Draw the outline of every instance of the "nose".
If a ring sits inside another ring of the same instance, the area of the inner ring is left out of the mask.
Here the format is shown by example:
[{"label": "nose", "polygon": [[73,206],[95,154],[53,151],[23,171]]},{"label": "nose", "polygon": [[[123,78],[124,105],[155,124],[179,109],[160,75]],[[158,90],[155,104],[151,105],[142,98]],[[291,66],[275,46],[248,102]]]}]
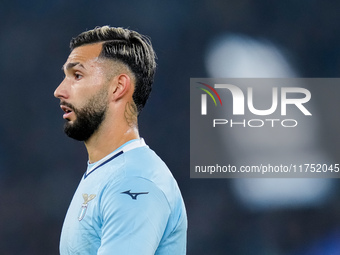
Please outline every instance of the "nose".
[{"label": "nose", "polygon": [[69,95],[68,92],[65,80],[65,78],[56,89],[55,88],[54,95],[55,97],[61,99],[63,98],[64,99],[68,98]]}]

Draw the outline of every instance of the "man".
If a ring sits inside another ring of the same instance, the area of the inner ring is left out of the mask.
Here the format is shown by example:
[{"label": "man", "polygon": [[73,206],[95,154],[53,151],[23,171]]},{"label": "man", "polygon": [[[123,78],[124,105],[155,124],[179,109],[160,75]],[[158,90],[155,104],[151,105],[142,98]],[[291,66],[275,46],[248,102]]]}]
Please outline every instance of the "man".
[{"label": "man", "polygon": [[82,178],[69,207],[64,223],[61,235],[60,254],[141,255],[180,255],[186,253],[186,241],[187,219],[185,208],[181,194],[176,182],[165,164],[145,143],[143,139],[139,138],[137,122],[137,117],[144,106],[150,93],[156,66],[155,55],[149,40],[135,31],[105,26],[82,33],[70,41],[71,52],[63,67],[65,78],[53,94],[60,100],[60,106],[64,113],[65,124],[64,129],[67,135],[77,140],[84,141],[89,157],[87,170]]}]

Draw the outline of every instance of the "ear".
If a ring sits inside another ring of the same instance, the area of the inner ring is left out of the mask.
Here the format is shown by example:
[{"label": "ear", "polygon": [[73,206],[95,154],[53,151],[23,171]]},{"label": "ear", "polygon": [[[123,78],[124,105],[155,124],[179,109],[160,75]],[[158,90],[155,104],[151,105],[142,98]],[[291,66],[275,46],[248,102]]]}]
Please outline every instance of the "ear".
[{"label": "ear", "polygon": [[116,101],[122,98],[126,95],[133,90],[133,86],[132,81],[129,75],[125,74],[119,74],[114,78],[114,82],[112,94],[112,100]]}]

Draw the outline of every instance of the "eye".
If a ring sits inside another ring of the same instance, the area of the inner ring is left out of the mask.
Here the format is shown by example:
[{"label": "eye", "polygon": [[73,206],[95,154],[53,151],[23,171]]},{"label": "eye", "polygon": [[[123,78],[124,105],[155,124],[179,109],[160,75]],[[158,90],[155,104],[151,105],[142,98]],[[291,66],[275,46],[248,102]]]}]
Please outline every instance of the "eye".
[{"label": "eye", "polygon": [[75,74],[74,72],[74,76],[76,80],[79,80],[84,76],[82,75],[81,74],[76,72]]}]

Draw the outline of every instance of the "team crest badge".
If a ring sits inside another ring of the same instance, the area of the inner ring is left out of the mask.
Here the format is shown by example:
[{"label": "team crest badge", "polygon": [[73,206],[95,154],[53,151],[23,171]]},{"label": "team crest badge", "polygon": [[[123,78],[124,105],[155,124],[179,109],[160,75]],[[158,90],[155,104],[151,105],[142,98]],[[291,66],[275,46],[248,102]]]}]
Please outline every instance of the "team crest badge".
[{"label": "team crest badge", "polygon": [[84,201],[84,203],[82,204],[80,213],[78,219],[80,221],[84,218],[87,210],[88,204],[91,200],[93,200],[96,196],[95,194],[91,194],[89,197],[88,194],[84,193],[86,194],[82,194]]}]

